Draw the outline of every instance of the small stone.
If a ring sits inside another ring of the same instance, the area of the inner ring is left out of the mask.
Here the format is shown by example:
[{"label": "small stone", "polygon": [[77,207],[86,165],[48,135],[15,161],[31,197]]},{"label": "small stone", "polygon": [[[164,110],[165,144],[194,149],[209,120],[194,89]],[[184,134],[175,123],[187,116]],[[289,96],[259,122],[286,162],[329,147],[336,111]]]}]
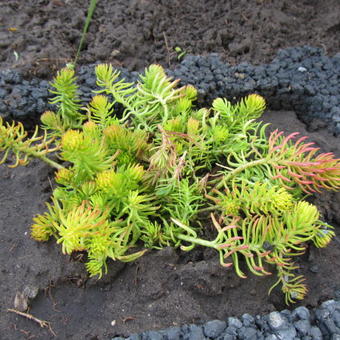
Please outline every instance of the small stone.
[{"label": "small stone", "polygon": [[32,299],[33,299],[38,295],[39,289],[38,287],[30,286],[25,286],[23,292],[23,293],[27,298]]},{"label": "small stone", "polygon": [[308,309],[305,307],[301,306],[292,311],[292,316],[293,320],[295,319],[308,320],[310,317],[310,313]]},{"label": "small stone", "polygon": [[331,319],[327,319],[323,321],[323,324],[326,328],[329,334],[333,334],[337,333],[338,329],[335,324],[335,322]]},{"label": "small stone", "polygon": [[187,333],[183,338],[183,339],[188,340],[205,340],[205,336],[204,336],[202,328],[196,325],[193,324],[188,326]]},{"label": "small stone", "polygon": [[231,327],[240,328],[242,327],[242,323],[238,318],[234,317],[228,317],[228,326]]},{"label": "small stone", "polygon": [[265,336],[259,329],[257,332],[257,340],[265,340]]},{"label": "small stone", "polygon": [[317,310],[316,309],[315,315],[317,320],[321,321],[321,322],[326,319],[329,318],[329,317],[331,313],[326,309],[321,308]]},{"label": "small stone", "polygon": [[244,73],[235,72],[234,74],[236,78],[238,78],[243,80],[246,76]]},{"label": "small stone", "polygon": [[304,67],[300,66],[299,68],[298,66],[298,71],[303,73],[307,71],[308,70]]},{"label": "small stone", "polygon": [[340,312],[336,310],[333,314],[333,318],[335,323],[338,328],[340,328]]},{"label": "small stone", "polygon": [[310,334],[311,325],[310,324],[309,320],[299,320],[294,323],[294,325],[298,332],[302,335],[306,335]]},{"label": "small stone", "polygon": [[140,335],[137,334],[133,334],[129,336],[126,340],[141,340],[142,339]]},{"label": "small stone", "polygon": [[268,316],[268,323],[271,329],[274,331],[282,330],[287,328],[287,320],[278,312],[271,312]]},{"label": "small stone", "polygon": [[273,334],[271,334],[267,336],[266,335],[265,340],[280,340],[280,339],[277,335]]},{"label": "small stone", "polygon": [[251,327],[242,327],[239,332],[239,334],[238,334],[240,339],[249,340],[257,339],[257,330],[255,328]]},{"label": "small stone", "polygon": [[319,266],[315,264],[315,265],[310,266],[309,270],[313,273],[318,273],[319,269]]},{"label": "small stone", "polygon": [[28,298],[24,293],[18,292],[17,292],[15,296],[14,303],[14,305],[15,309],[21,312],[23,312],[27,311],[28,307]]},{"label": "small stone", "polygon": [[238,333],[238,329],[236,327],[232,326],[228,326],[225,331],[226,334],[232,335],[236,337]]},{"label": "small stone", "polygon": [[204,333],[206,336],[214,339],[218,337],[225,329],[227,325],[225,321],[215,320],[214,320],[207,322],[203,327]]},{"label": "small stone", "polygon": [[225,335],[218,340],[236,340],[237,338],[237,336],[235,335],[227,334]]},{"label": "small stone", "polygon": [[248,327],[249,326],[254,324],[255,322],[255,318],[249,314],[248,313],[244,313],[246,314],[243,314],[241,318],[244,326]]},{"label": "small stone", "polygon": [[171,327],[167,329],[164,332],[165,335],[167,340],[176,340],[181,338],[181,329],[178,327]]},{"label": "small stone", "polygon": [[340,340],[340,334],[333,334],[330,340]]},{"label": "small stone", "polygon": [[318,327],[314,326],[312,327],[311,328],[310,335],[311,335],[313,340],[321,340],[323,339],[321,331]]},{"label": "small stone", "polygon": [[163,340],[163,336],[159,332],[153,331],[146,331],[148,332],[144,332],[145,338],[148,340]]},{"label": "small stone", "polygon": [[290,322],[291,322],[292,317],[291,312],[290,310],[285,309],[281,311],[280,314],[284,317]]},{"label": "small stone", "polygon": [[337,305],[336,301],[332,299],[333,300],[330,300],[326,301],[321,304],[321,308],[325,308],[331,313],[333,313],[335,310]]},{"label": "small stone", "polygon": [[280,339],[290,340],[294,340],[295,336],[296,338],[297,333],[294,327],[290,327],[287,329],[278,330],[276,333]]}]

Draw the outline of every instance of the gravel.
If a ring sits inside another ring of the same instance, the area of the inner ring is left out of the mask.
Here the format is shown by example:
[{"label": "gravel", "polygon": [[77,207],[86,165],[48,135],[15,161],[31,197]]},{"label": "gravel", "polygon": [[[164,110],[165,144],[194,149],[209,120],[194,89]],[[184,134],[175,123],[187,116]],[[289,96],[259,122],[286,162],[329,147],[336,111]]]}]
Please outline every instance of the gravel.
[{"label": "gravel", "polygon": [[[326,127],[336,135],[340,135],[340,53],[334,56],[325,56],[322,49],[305,46],[281,50],[270,64],[255,66],[245,63],[233,66],[226,64],[215,54],[204,56],[187,56],[176,69],[166,71],[171,76],[181,79],[181,84],[192,84],[199,90],[198,104],[207,105],[216,97],[225,97],[232,101],[251,93],[258,93],[266,98],[269,108],[273,110],[294,110],[302,121],[306,122],[311,130]],[[230,317],[225,320],[211,320],[202,325],[185,325],[157,331],[149,331],[124,337],[115,337],[110,340],[198,340],[203,339],[232,340],[236,339],[263,340],[293,340],[297,339],[312,340],[340,340],[340,289],[336,299],[323,302],[319,308],[310,310],[305,307],[298,307],[293,310],[275,311],[263,316],[244,314],[240,318]],[[3,117],[26,121],[36,121],[42,112],[52,108],[47,102],[50,97],[48,81],[35,78],[28,80],[24,79],[18,70],[0,70],[0,112]],[[95,89],[94,65],[80,66],[77,73],[80,87],[81,100],[88,101],[91,97],[91,91]],[[139,74],[122,69],[120,75],[128,81],[136,80]]]},{"label": "gravel", "polygon": [[138,334],[133,334],[126,338],[122,337],[115,337],[110,340],[190,340],[206,340],[210,339],[223,340],[295,340],[299,339],[308,340],[333,340],[340,339],[340,300],[330,300],[322,303],[318,309],[309,310],[305,307],[298,307],[292,311],[284,310],[280,312],[276,311],[270,313],[262,316],[258,315],[254,317],[248,314],[241,315],[242,318],[230,317],[225,320],[213,320],[201,325],[186,325],[179,327],[173,327],[158,331],[148,331]]},{"label": "gravel", "polygon": [[[233,66],[223,63],[217,54],[211,54],[207,56],[188,56],[173,70],[168,70],[167,73],[175,78],[181,78],[181,84],[192,84],[197,87],[199,94],[198,105],[208,105],[215,97],[225,97],[232,101],[251,93],[258,93],[266,98],[269,108],[273,110],[294,110],[302,121],[308,124],[311,129],[326,127],[336,135],[340,135],[340,53],[334,56],[325,56],[322,49],[305,46],[280,50],[274,60],[269,64],[254,66],[246,62]],[[0,112],[5,117],[24,120],[36,120],[41,113],[48,109],[53,109],[47,103],[49,96],[49,81],[34,78],[29,81],[24,79],[18,70],[0,70]],[[77,72],[82,100],[88,101],[91,97],[91,90],[95,89],[94,65],[80,66]],[[125,69],[121,69],[121,75],[128,81],[137,80],[138,72],[129,72]]]}]

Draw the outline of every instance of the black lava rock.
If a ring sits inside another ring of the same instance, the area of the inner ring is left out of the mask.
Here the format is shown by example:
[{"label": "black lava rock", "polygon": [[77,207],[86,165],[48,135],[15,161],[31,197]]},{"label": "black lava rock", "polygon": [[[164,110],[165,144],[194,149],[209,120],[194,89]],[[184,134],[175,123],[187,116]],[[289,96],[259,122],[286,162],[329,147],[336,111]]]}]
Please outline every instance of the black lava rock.
[{"label": "black lava rock", "polygon": [[[234,97],[239,98],[253,92],[263,95],[266,99],[271,109],[282,109],[295,110],[303,121],[308,122],[315,118],[325,121],[329,129],[337,135],[340,134],[340,112],[338,106],[340,102],[340,88],[339,84],[340,64],[340,59],[338,55],[333,57],[325,56],[322,50],[314,47],[302,46],[279,51],[276,58],[270,64],[255,66],[248,63],[243,63],[233,66],[223,63],[216,54],[205,56],[198,56],[188,55],[175,70],[167,70],[169,75],[181,79],[181,84],[191,84],[197,87],[199,91],[199,104],[206,105],[218,96],[226,97],[230,100]],[[48,90],[49,85],[47,81],[34,78],[29,81],[22,78],[20,71],[10,70],[1,70],[0,75],[0,115],[16,119],[25,119],[29,117],[36,120],[45,110],[51,109],[48,101],[51,95]],[[93,94],[90,92],[97,89],[94,71],[94,65],[85,65],[80,67],[77,73],[80,93],[80,97],[84,102],[88,102]],[[125,69],[121,69],[120,79],[124,78],[128,82],[136,81],[138,77],[138,72],[129,72]]]}]

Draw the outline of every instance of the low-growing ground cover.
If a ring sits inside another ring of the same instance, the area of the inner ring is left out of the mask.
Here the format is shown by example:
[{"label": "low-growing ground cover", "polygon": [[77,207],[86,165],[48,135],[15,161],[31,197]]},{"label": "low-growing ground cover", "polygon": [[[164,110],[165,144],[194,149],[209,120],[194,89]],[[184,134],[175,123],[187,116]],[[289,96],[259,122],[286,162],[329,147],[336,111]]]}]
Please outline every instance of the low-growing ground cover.
[{"label": "low-growing ground cover", "polygon": [[[221,268],[213,252],[198,248],[187,254],[167,248],[160,251],[151,251],[132,264],[109,263],[109,273],[101,282],[88,278],[81,258],[63,257],[54,242],[38,244],[29,238],[29,226],[34,215],[46,211],[44,204],[51,192],[53,173],[49,167],[34,161],[29,167],[10,170],[1,165],[1,227],[3,246],[0,255],[3,259],[1,288],[3,292],[2,306],[9,309],[13,304],[16,293],[20,303],[20,291],[24,295],[21,300],[24,304],[27,294],[32,296],[30,312],[37,317],[51,321],[52,328],[62,339],[99,338],[180,324],[238,315],[246,312],[255,314],[285,308],[280,290],[276,290],[267,298],[267,293],[275,278],[257,278],[248,273],[249,278],[245,280],[238,278],[232,269]],[[337,8],[325,5],[322,10],[315,9],[313,20],[319,23],[318,12],[328,18],[324,25],[314,25],[320,33],[312,35],[318,39],[307,37],[305,28],[293,35],[286,35],[287,20],[310,18],[308,5],[289,7],[295,10],[288,13],[284,6],[280,8],[273,3],[257,2],[263,14],[276,12],[284,21],[276,20],[280,33],[274,36],[282,39],[277,45],[270,44],[260,53],[250,45],[238,46],[250,30],[245,31],[235,38],[235,45],[228,46],[232,53],[225,53],[225,46],[221,51],[219,45],[224,33],[213,34],[205,41],[213,45],[205,51],[199,43],[201,53],[212,51],[224,52],[227,60],[236,61],[248,60],[262,63],[279,47],[292,45],[296,36],[305,43],[325,44],[329,53],[337,46],[332,42],[337,30],[336,19],[332,19]],[[303,275],[307,277],[309,292],[303,304],[315,307],[319,302],[332,297],[337,287],[339,242],[336,237],[331,244],[320,252],[312,248],[298,261]],[[20,66],[49,78],[49,67],[56,69],[63,61],[54,59],[54,53],[35,59],[38,52],[27,52],[24,42],[20,43],[22,23],[19,19],[17,28],[9,21],[7,27],[10,43],[3,46],[6,65],[14,65],[10,55],[18,47]],[[156,60],[165,65],[176,62],[177,56],[171,48],[183,39],[179,36],[174,42],[169,41],[171,34],[165,33],[162,39],[170,46],[136,56],[132,51],[122,49],[120,57],[116,58],[109,47],[99,59],[118,62],[126,66],[139,69]],[[6,312],[1,322],[1,334],[10,339],[28,338],[33,336],[43,339],[54,336],[48,329],[39,329],[33,322]],[[264,119],[268,118],[275,128],[289,132],[300,131],[302,135],[308,134],[306,126],[298,121],[293,112],[265,112]],[[323,214],[323,219],[335,226],[339,224],[338,208],[339,194],[317,195],[314,200]],[[326,152],[330,151],[339,156],[338,140],[324,130],[320,129],[310,135]],[[51,11],[69,11],[65,1],[52,1],[39,11],[40,18],[44,18]],[[150,3],[135,4],[136,12],[131,8],[125,15],[132,17],[132,22],[138,27],[135,17],[150,9]],[[65,44],[59,43],[58,39],[49,39],[50,44],[45,45],[55,52],[54,42],[58,42],[58,49],[67,59],[74,51]],[[265,45],[273,35],[254,26],[254,34],[258,43],[261,36]],[[38,22],[35,30],[26,30],[32,33],[32,45],[41,46],[41,41],[34,38],[42,24]],[[99,61],[97,53],[88,53],[88,61]],[[255,25],[253,21],[246,14],[245,25]],[[82,21],[73,33],[78,35],[81,31]],[[46,24],[47,32],[51,32],[53,25]],[[20,5],[13,2],[11,10]],[[196,52],[195,48],[188,48],[188,52]],[[144,49],[150,50],[147,41]],[[41,289],[36,297],[37,288]],[[161,54],[156,58],[157,50]],[[37,6],[45,5],[42,1]],[[96,26],[101,19],[97,18]],[[133,32],[133,26],[128,29]],[[95,51],[101,50],[96,46]]]}]

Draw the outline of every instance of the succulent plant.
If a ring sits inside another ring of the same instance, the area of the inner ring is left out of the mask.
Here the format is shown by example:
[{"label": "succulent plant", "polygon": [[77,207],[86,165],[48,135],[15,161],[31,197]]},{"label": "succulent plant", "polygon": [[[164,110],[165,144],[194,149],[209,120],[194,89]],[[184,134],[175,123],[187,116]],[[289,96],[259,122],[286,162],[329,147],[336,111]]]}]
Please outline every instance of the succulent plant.
[{"label": "succulent plant", "polygon": [[[233,266],[240,277],[247,277],[243,268],[247,268],[256,275],[269,275],[272,267],[276,267],[278,279],[272,288],[281,283],[287,304],[303,298],[307,290],[301,275],[297,275],[293,257],[302,254],[311,240],[317,247],[325,247],[334,235],[331,226],[320,220],[320,214],[316,207],[304,200],[307,193],[340,189],[340,163],[332,153],[322,153],[303,137],[295,140],[297,133],[284,137],[282,132],[276,130],[267,137],[266,132],[267,125],[257,120],[265,109],[265,99],[254,93],[234,104],[226,99],[216,98],[210,108],[194,108],[197,90],[191,86],[177,87],[179,81],[168,78],[160,65],[150,65],[136,84],[125,82],[110,65],[103,64],[96,67],[97,84],[100,88],[87,106],[81,108],[74,69],[66,68],[60,71],[52,85],[54,97],[51,102],[57,105],[57,112],[47,111],[41,116],[42,134],[37,128],[32,137],[28,137],[22,124],[0,122],[0,150],[3,154],[0,164],[14,156],[14,162],[11,166],[26,165],[32,157],[40,158],[56,169],[55,181],[57,185],[47,206],[48,210],[34,218],[31,234],[38,242],[54,237],[66,255],[80,250],[88,253],[87,269],[90,275],[102,276],[107,270],[107,260],[132,261],[144,254],[148,248],[158,249],[164,246],[173,246],[188,251],[197,246],[210,247],[218,252],[221,265],[228,267]],[[206,239],[205,226],[208,222],[216,228],[215,239]],[[115,103],[125,107],[120,117],[114,113]],[[55,161],[55,153],[60,161]]]}]

